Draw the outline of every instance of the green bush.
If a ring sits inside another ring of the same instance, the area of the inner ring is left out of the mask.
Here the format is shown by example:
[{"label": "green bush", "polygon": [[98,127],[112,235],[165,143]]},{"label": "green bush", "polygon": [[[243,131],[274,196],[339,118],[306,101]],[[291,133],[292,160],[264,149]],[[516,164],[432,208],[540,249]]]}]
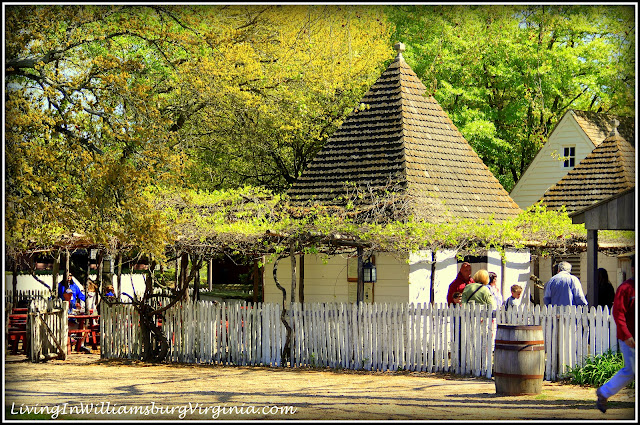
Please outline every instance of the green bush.
[{"label": "green bush", "polygon": [[[615,352],[608,350],[600,355],[587,357],[582,366],[570,367],[568,372],[567,377],[571,384],[599,387],[609,380],[616,372],[624,366],[624,360],[621,352]],[[635,388],[635,379],[627,386],[630,388]]]}]

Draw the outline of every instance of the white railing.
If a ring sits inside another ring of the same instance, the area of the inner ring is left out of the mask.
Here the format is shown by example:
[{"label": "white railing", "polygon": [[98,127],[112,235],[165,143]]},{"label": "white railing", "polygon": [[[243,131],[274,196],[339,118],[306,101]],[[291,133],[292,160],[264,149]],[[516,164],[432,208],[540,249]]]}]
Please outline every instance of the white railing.
[{"label": "white railing", "polygon": [[[434,372],[449,372],[458,374],[491,377],[493,365],[493,344],[497,324],[527,324],[543,326],[546,354],[545,379],[554,381],[563,376],[569,367],[581,364],[588,355],[600,354],[609,349],[618,350],[613,319],[606,308],[521,306],[505,312],[501,307],[495,314],[483,306],[473,305],[452,308],[442,305],[418,304],[363,304],[359,306],[347,303],[293,303],[287,313],[287,321],[293,329],[287,365],[293,367],[309,366],[386,371],[404,370]],[[283,365],[282,352],[286,339],[286,330],[280,319],[281,309],[280,304],[239,302],[228,304],[201,301],[181,303],[166,311],[162,327],[169,340],[169,362],[279,366]],[[132,305],[103,306],[101,319],[102,357],[107,358],[141,358],[142,351],[139,318]]]}]

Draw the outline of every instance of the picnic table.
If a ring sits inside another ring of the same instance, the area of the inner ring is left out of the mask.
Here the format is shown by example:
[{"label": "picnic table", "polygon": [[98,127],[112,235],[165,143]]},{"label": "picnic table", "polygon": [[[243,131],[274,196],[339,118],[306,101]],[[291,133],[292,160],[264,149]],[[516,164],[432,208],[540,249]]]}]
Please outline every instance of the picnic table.
[{"label": "picnic table", "polygon": [[27,316],[28,316],[26,308],[14,308],[9,316],[7,325],[7,332],[8,342],[11,348],[11,354],[18,354],[18,346],[20,341],[22,341],[22,352],[26,354],[26,338]]},{"label": "picnic table", "polygon": [[86,343],[91,343],[93,350],[97,349],[97,342],[99,329],[98,325],[93,323],[94,320],[99,321],[100,315],[84,314],[80,315],[69,315],[68,318],[70,323],[78,323],[78,329],[73,329],[69,328],[68,332],[69,338],[68,349],[71,345],[71,338],[75,336],[75,351],[80,351],[80,348],[83,341]]}]

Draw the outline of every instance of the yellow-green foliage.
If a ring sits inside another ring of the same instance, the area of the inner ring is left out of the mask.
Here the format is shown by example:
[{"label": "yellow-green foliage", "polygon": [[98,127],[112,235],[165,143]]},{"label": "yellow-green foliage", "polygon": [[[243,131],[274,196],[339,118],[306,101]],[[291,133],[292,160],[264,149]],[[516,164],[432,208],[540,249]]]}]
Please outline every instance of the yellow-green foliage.
[{"label": "yellow-green foliage", "polygon": [[[87,240],[107,246],[114,241],[120,243],[119,249],[132,249],[153,254],[157,260],[162,261],[167,249],[208,255],[224,252],[246,254],[272,254],[287,251],[292,243],[297,251],[329,253],[336,249],[330,242],[334,237],[360,244],[368,250],[401,253],[423,249],[436,250],[450,248],[470,253],[479,249],[494,248],[501,252],[507,247],[535,246],[544,252],[556,249],[564,249],[576,243],[586,241],[586,231],[583,225],[573,225],[565,211],[549,211],[542,205],[535,205],[511,220],[499,222],[492,220],[453,220],[441,223],[431,223],[408,216],[401,220],[363,220],[361,213],[366,210],[366,204],[344,208],[333,206],[291,206],[285,195],[277,195],[265,189],[248,186],[235,190],[201,191],[180,189],[164,190],[154,186],[148,186],[139,205],[128,205],[124,216],[101,221],[104,227],[98,230],[95,224],[82,226]],[[31,246],[47,246],[69,234],[70,229],[49,224],[35,227],[30,234]],[[633,242],[634,232],[611,232],[608,237],[620,242]]]},{"label": "yellow-green foliage", "polygon": [[501,251],[506,247],[542,246],[551,249],[587,240],[584,225],[573,225],[565,211],[547,211],[543,205],[535,205],[512,220],[500,222],[493,220],[454,220],[443,223],[430,223],[412,218],[383,222],[361,222],[358,217],[358,207],[345,208],[317,205],[306,207],[288,205],[286,197],[275,195],[264,189],[245,187],[238,190],[225,190],[210,192],[165,193],[158,201],[171,228],[173,237],[184,250],[190,245],[213,250],[231,249],[256,253],[283,252],[291,243],[310,252],[319,252],[333,249],[327,242],[335,236],[363,244],[373,251],[403,252],[430,249],[453,248],[467,252],[485,248],[495,248]]}]

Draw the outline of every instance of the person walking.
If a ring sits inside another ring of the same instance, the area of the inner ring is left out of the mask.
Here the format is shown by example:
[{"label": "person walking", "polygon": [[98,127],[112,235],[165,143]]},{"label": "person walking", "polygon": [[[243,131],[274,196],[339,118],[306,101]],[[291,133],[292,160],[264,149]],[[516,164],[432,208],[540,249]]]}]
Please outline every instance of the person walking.
[{"label": "person walking", "polygon": [[457,276],[451,283],[448,290],[447,297],[447,305],[454,303],[453,296],[454,293],[458,292],[462,293],[466,285],[475,281],[471,277],[471,264],[467,262],[463,262]]},{"label": "person walking", "polygon": [[584,295],[580,281],[577,277],[571,274],[571,264],[563,260],[558,266],[558,273],[553,276],[547,283],[545,287],[543,301],[545,305],[559,305],[563,306],[572,305],[589,305]]},{"label": "person walking", "polygon": [[601,412],[605,413],[607,409],[607,402],[609,398],[617,393],[630,382],[635,379],[635,322],[636,318],[635,309],[635,271],[634,256],[631,257],[632,269],[632,277],[623,282],[618,288],[615,294],[612,314],[615,321],[618,341],[624,360],[624,366],[604,384],[596,390],[597,401],[596,406]]}]

